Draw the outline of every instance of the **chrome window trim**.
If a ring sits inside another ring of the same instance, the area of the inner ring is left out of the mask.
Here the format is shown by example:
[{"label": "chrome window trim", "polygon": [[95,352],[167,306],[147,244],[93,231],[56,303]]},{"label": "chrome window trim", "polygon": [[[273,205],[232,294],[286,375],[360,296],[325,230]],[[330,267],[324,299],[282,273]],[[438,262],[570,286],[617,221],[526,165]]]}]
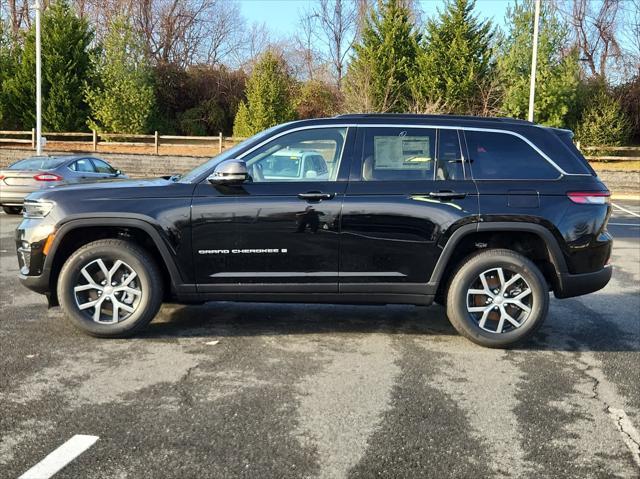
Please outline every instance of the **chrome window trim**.
[{"label": "chrome window trim", "polygon": [[564,170],[550,158],[539,148],[527,138],[520,134],[509,130],[494,128],[471,127],[465,126],[435,125],[427,125],[423,124],[417,125],[395,124],[363,124],[357,126],[366,128],[375,127],[396,127],[419,128],[434,128],[467,131],[484,131],[512,135],[524,141],[558,171],[563,175],[572,176],[592,176],[587,174],[575,174],[569,173]]},{"label": "chrome window trim", "polygon": [[[248,150],[241,155],[236,159],[242,159],[257,149],[270,142],[278,138],[287,134],[310,129],[333,128],[347,128],[347,137],[351,128],[406,128],[445,129],[463,131],[484,131],[512,135],[522,140],[532,148],[562,175],[571,176],[592,176],[587,173],[568,173],[563,169],[538,147],[532,142],[524,136],[513,131],[497,128],[474,127],[454,125],[416,124],[398,123],[333,123],[302,126],[288,129],[266,139]],[[344,146],[341,154],[339,168],[343,158],[344,150]],[[527,179],[519,180],[508,178],[504,180],[523,181],[527,181]],[[481,180],[484,181],[493,181],[491,180]]]}]

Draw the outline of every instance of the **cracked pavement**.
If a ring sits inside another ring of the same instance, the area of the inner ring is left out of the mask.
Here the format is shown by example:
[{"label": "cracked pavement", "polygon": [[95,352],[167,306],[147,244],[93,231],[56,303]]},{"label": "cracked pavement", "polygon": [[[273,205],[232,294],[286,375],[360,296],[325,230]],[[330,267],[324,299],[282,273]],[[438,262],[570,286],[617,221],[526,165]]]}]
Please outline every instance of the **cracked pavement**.
[{"label": "cracked pavement", "polygon": [[[139,336],[124,341],[89,338],[67,326],[58,309],[47,310],[45,300],[18,284],[13,231],[20,219],[0,214],[0,478],[16,478],[75,434],[97,435],[99,440],[57,474],[55,478],[346,478],[397,477],[640,478],[640,218],[616,209],[609,228],[615,239],[613,280],[603,291],[583,297],[552,301],[548,320],[532,340],[511,351],[482,349],[457,335],[439,307],[207,303],[201,306],[164,305],[158,318]],[[640,215],[640,201],[619,203]]]}]

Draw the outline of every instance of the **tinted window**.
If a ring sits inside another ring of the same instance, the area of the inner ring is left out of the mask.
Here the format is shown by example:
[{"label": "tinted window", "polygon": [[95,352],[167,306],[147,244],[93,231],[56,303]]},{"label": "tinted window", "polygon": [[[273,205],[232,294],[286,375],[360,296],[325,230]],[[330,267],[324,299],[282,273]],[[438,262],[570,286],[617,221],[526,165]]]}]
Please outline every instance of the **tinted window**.
[{"label": "tinted window", "polygon": [[[339,163],[346,136],[346,128],[318,128],[293,132],[277,138],[247,155],[243,158],[246,162],[251,176],[254,182],[309,181],[333,181],[337,178]],[[325,163],[321,166],[320,161]]]},{"label": "tinted window", "polygon": [[9,166],[9,169],[20,170],[43,170],[56,168],[67,160],[63,158],[51,158],[33,157],[21,160]]},{"label": "tinted window", "polygon": [[528,144],[518,137],[504,133],[473,131],[466,130],[465,135],[469,152],[472,172],[475,179],[554,179],[559,177],[559,172]]},{"label": "tinted window", "polygon": [[396,181],[419,180],[430,180],[434,178],[435,139],[436,135],[435,130],[427,129],[383,128],[366,128],[365,132],[362,177],[364,181]]},{"label": "tinted window", "polygon": [[92,160],[96,169],[97,173],[115,174],[115,170],[108,164],[102,160],[94,158]]},{"label": "tinted window", "polygon": [[94,173],[95,171],[93,165],[89,159],[84,158],[78,160],[74,162],[69,166],[73,171],[80,172],[85,172]]},{"label": "tinted window", "polygon": [[459,180],[464,179],[463,158],[461,152],[459,137],[456,130],[443,129],[439,131],[439,138],[436,173],[436,179],[441,180]]}]

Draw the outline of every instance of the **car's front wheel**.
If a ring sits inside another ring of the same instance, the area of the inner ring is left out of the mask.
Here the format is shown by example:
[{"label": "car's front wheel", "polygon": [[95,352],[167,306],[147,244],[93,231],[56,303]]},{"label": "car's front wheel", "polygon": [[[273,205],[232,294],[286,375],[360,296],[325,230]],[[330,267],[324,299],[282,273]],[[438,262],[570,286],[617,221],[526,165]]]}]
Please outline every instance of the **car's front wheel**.
[{"label": "car's front wheel", "polygon": [[2,206],[3,211],[7,214],[10,215],[18,215],[22,213],[22,207],[20,206]]},{"label": "car's front wheel", "polygon": [[470,257],[459,267],[451,281],[447,298],[447,314],[452,324],[459,333],[476,343],[486,347],[507,347],[530,337],[542,324],[548,312],[549,300],[549,291],[546,280],[537,266],[529,259],[513,251],[504,249],[491,249]]},{"label": "car's front wheel", "polygon": [[62,267],[58,281],[57,292],[60,303],[70,323],[87,334],[100,337],[122,337],[131,335],[148,324],[158,312],[163,296],[163,285],[161,272],[153,259],[145,250],[130,242],[117,239],[105,239],[92,242],[80,248],[72,254]]}]

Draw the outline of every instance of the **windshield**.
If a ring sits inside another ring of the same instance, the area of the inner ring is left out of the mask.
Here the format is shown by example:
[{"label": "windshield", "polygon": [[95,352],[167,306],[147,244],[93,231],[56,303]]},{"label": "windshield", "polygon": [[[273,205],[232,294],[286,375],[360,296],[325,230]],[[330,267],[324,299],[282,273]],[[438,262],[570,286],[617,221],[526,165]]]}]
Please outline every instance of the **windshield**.
[{"label": "windshield", "polygon": [[261,132],[241,142],[236,145],[197,167],[184,175],[179,180],[180,183],[191,183],[198,179],[203,174],[212,169],[221,162],[229,159],[233,159],[236,154],[250,143],[261,139],[269,135],[274,130],[283,125],[278,125]]},{"label": "windshield", "polygon": [[17,162],[8,167],[8,169],[15,170],[44,170],[56,168],[67,160],[63,158],[35,157],[29,157],[31,158],[24,159]]}]

